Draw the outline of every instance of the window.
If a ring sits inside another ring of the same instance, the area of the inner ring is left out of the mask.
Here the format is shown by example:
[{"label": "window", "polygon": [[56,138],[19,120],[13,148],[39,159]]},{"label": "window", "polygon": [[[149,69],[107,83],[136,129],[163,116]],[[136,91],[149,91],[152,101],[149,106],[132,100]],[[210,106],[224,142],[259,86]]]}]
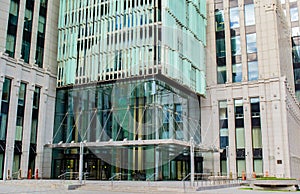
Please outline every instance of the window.
[{"label": "window", "polygon": [[9,107],[10,96],[11,84],[11,80],[7,78],[6,77],[3,84],[2,99],[1,106],[0,123],[0,140],[6,140],[7,123],[8,119]]},{"label": "window", "polygon": [[251,33],[253,34],[248,34],[246,35],[247,49],[247,53],[255,53],[257,52],[256,39],[256,33]]},{"label": "window", "polygon": [[39,67],[43,67],[44,48],[45,36],[46,21],[47,9],[47,0],[41,0],[40,5],[38,29],[37,38],[37,42],[36,53],[35,57],[36,63]]},{"label": "window", "polygon": [[246,4],[244,10],[245,8],[245,26],[255,25],[255,13],[254,4]]},{"label": "window", "polygon": [[40,90],[42,90],[38,87],[35,87],[33,102],[32,115],[31,133],[30,142],[32,144],[36,144],[38,128],[38,120],[39,110],[40,94]]},{"label": "window", "polygon": [[299,17],[298,12],[298,8],[296,7],[292,7],[294,8],[290,8],[290,10],[291,22],[298,21]]},{"label": "window", "polygon": [[226,83],[227,76],[226,75],[226,66],[218,66],[217,69],[217,82],[218,84],[222,84]]},{"label": "window", "polygon": [[232,67],[232,81],[235,82],[241,82],[242,80],[242,64],[240,63],[238,64],[233,64]]},{"label": "window", "polygon": [[225,57],[226,55],[226,50],[225,39],[223,38],[219,39],[217,39],[216,42],[216,51],[217,57]]},{"label": "window", "polygon": [[32,24],[33,18],[34,0],[26,0],[25,13],[24,20],[23,37],[21,53],[22,57],[26,63],[29,63],[30,50],[31,40]]},{"label": "window", "polygon": [[231,40],[231,48],[232,54],[233,56],[237,55],[241,55],[241,47],[240,36],[234,36],[236,37],[232,37]]},{"label": "window", "polygon": [[21,83],[19,90],[18,105],[24,106],[26,91],[26,84],[25,83]]},{"label": "window", "polygon": [[14,57],[15,51],[16,38],[18,22],[19,3],[19,0],[11,0],[10,3],[9,17],[8,22],[8,26],[6,44],[6,53],[8,53],[10,57]]},{"label": "window", "polygon": [[10,79],[5,78],[5,80],[3,84],[2,99],[2,101],[7,102],[9,101],[10,97],[11,81]]},{"label": "window", "polygon": [[217,33],[219,31],[223,31],[225,29],[224,26],[224,11],[222,10],[216,10],[215,13],[215,17],[216,29]]},{"label": "window", "polygon": [[258,62],[256,61],[250,61],[252,62],[248,62],[248,81],[258,80]]},{"label": "window", "polygon": [[25,109],[24,105],[25,107],[26,90],[26,85],[25,83],[21,83],[19,89],[18,103],[17,116],[15,138],[16,141],[22,141],[23,129],[24,115]]},{"label": "window", "polygon": [[225,149],[229,144],[228,131],[228,123],[227,106],[227,101],[220,101],[219,104],[219,120],[220,138],[220,147],[221,149]]},{"label": "window", "polygon": [[239,18],[239,7],[233,7],[235,8],[230,8],[230,28],[238,28],[240,27]]}]

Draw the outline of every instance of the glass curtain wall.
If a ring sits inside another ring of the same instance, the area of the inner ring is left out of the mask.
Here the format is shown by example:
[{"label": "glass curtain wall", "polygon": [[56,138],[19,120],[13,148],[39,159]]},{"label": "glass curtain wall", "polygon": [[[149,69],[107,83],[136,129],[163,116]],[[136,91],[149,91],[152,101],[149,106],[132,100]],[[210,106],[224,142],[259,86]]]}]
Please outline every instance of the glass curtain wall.
[{"label": "glass curtain wall", "polygon": [[[54,143],[68,143],[85,141],[90,142],[119,142],[170,139],[178,140],[188,142],[192,136],[196,143],[200,143],[200,136],[199,113],[187,108],[199,106],[196,99],[192,100],[192,98],[179,90],[169,86],[163,82],[151,80],[133,82],[113,85],[108,84],[92,87],[65,89],[58,89],[55,119]],[[137,180],[140,175],[137,175],[140,169],[145,169],[142,175],[149,176],[155,172],[155,158],[159,158],[162,165],[158,167],[162,172],[160,179],[180,180],[186,176],[189,172],[189,153],[179,146],[170,146],[173,148],[157,148],[153,145],[146,146],[133,146],[129,148],[88,148],[90,155],[96,154],[97,158],[96,164],[106,162],[107,169],[103,172],[108,179],[112,174],[121,172],[131,174],[125,178]],[[78,148],[65,151],[68,156],[61,155],[61,152],[54,150],[54,160],[59,163],[61,168],[66,168],[65,161],[71,162],[69,157],[77,157],[72,161],[73,167],[66,170],[76,172],[78,165]],[[202,162],[201,156],[197,156],[199,171],[201,170]],[[61,171],[57,168],[53,174],[57,174]],[[99,175],[98,178],[95,174],[95,179],[103,177]],[[98,166],[97,174],[101,166]]]}]

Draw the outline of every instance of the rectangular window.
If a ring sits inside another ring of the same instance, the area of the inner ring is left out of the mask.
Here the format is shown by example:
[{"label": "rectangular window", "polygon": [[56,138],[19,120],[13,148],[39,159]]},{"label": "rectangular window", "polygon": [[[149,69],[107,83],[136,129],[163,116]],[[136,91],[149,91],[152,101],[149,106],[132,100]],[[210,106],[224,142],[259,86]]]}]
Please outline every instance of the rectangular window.
[{"label": "rectangular window", "polygon": [[30,143],[32,144],[36,144],[38,128],[38,120],[39,110],[40,94],[41,89],[39,87],[35,87],[34,95],[33,100],[32,117],[31,134]]},{"label": "rectangular window", "polygon": [[237,171],[238,177],[242,177],[242,173],[246,171],[246,164],[245,160],[236,160],[237,164]]},{"label": "rectangular window", "polygon": [[227,101],[220,101],[219,104],[219,121],[220,139],[220,149],[224,149],[229,145],[228,130],[228,122],[227,105]]},{"label": "rectangular window", "polygon": [[255,25],[255,13],[254,4],[249,4],[245,5],[244,10],[245,8],[245,26]]},{"label": "rectangular window", "polygon": [[10,2],[10,6],[9,15],[7,32],[6,45],[6,53],[8,53],[10,57],[14,57],[15,51],[16,38],[17,32],[19,7],[19,0],[11,0]]},{"label": "rectangular window", "polygon": [[1,102],[1,106],[0,123],[0,140],[6,140],[7,125],[7,121],[9,109],[10,94],[11,88],[11,80],[7,78],[5,78],[5,80],[3,84],[2,98]]},{"label": "rectangular window", "polygon": [[246,37],[247,49],[247,53],[255,53],[257,52],[256,37],[256,33],[251,33],[253,34],[247,34]]},{"label": "rectangular window", "polygon": [[35,57],[36,63],[39,67],[43,67],[44,50],[45,34],[46,23],[47,7],[47,1],[49,0],[41,0],[40,2],[39,21],[38,25],[37,42],[36,53]]},{"label": "rectangular window", "polygon": [[242,80],[242,64],[240,63],[238,64],[233,64],[232,67],[232,81],[235,82],[241,82]]},{"label": "rectangular window", "polygon": [[248,81],[251,81],[258,80],[258,62],[256,61],[250,61],[252,62],[248,62]]},{"label": "rectangular window", "polygon": [[240,55],[241,55],[241,47],[240,36],[234,36],[236,37],[232,37],[231,40],[231,46],[232,54],[233,56]]},{"label": "rectangular window", "polygon": [[224,11],[222,10],[216,10],[215,13],[215,17],[216,29],[217,33],[219,31],[224,31],[225,27],[224,26]]},{"label": "rectangular window", "polygon": [[257,175],[263,175],[263,163],[262,159],[254,159],[253,165],[254,169],[254,173],[255,171]]},{"label": "rectangular window", "polygon": [[297,7],[292,7],[294,8],[290,8],[290,12],[291,22],[298,21],[299,20],[298,9]]},{"label": "rectangular window", "polygon": [[233,7],[235,8],[230,8],[230,28],[239,28],[240,26],[239,17],[240,19],[239,14],[239,7]]},{"label": "rectangular window", "polygon": [[34,0],[26,0],[25,13],[24,20],[23,37],[21,53],[22,57],[20,58],[24,59],[24,62],[29,63],[30,50],[31,40],[32,27],[33,15],[34,4]]},{"label": "rectangular window", "polygon": [[241,99],[236,99],[235,101],[234,99],[234,104],[235,122],[235,136],[236,150],[237,158],[241,159],[245,158],[245,138],[244,119],[244,115],[243,104],[243,100]]},{"label": "rectangular window", "polygon": [[219,38],[221,39],[217,39],[216,42],[216,53],[217,57],[225,57],[226,55],[226,49],[225,38]]},{"label": "rectangular window", "polygon": [[24,117],[25,107],[26,89],[26,85],[25,83],[21,83],[19,89],[18,103],[17,116],[16,127],[16,131],[15,140],[18,141],[22,141],[23,129]]}]

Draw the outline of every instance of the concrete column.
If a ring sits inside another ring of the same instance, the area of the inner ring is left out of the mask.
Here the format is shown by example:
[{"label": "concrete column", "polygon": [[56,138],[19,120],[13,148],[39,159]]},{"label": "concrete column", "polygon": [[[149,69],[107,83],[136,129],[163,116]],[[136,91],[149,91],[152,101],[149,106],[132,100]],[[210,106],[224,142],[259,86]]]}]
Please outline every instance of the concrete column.
[{"label": "concrete column", "polygon": [[36,161],[35,165],[36,169],[38,169],[40,173],[42,173],[41,171],[43,164],[43,151],[46,137],[48,136],[46,135],[50,135],[48,131],[47,133],[48,130],[54,131],[48,126],[47,125],[47,120],[52,117],[48,117],[48,114],[52,112],[50,111],[44,111],[42,110],[46,110],[52,105],[47,103],[48,99],[48,94],[45,88],[41,88],[40,98],[39,111],[38,121],[39,121],[38,125],[37,136],[37,150]]},{"label": "concrete column", "polygon": [[246,97],[244,99],[244,120],[245,138],[245,152],[246,170],[246,174],[247,178],[250,178],[252,176],[253,168],[253,160],[252,141],[252,136],[251,117],[251,108],[249,100],[251,100]]},{"label": "concrete column", "polygon": [[233,178],[236,178],[237,174],[236,173],[236,153],[235,134],[235,123],[234,106],[234,102],[232,99],[228,99],[230,100],[227,100],[228,114],[228,121],[229,139],[229,162],[230,160],[229,167],[229,173],[232,172],[233,174]]},{"label": "concrete column", "polygon": [[0,37],[0,52],[5,51],[6,49],[6,44],[7,32],[8,22],[10,6],[10,1],[6,0],[1,0],[0,13],[0,26],[1,24],[0,32],[1,36]]},{"label": "concrete column", "polygon": [[22,147],[21,164],[20,168],[22,171],[21,177],[24,178],[26,178],[28,173],[29,155],[30,151],[30,142],[31,132],[32,116],[32,112],[33,98],[35,86],[34,84],[27,84],[26,96],[25,103],[26,101],[24,116],[23,132]]},{"label": "concrete column", "polygon": [[18,25],[17,28],[16,44],[15,51],[15,58],[17,59],[21,58],[21,53],[23,37],[23,32],[24,22],[25,12],[26,0],[20,0],[19,7]]},{"label": "concrete column", "polygon": [[[7,131],[6,142],[6,146],[4,167],[4,171],[3,171],[6,178],[9,175],[9,177],[12,177],[12,173],[14,150],[15,134],[16,126],[17,114],[18,100],[18,96],[20,84],[20,80],[13,79],[12,82],[10,100],[9,106],[8,121]],[[10,170],[9,174],[7,174],[8,170]]]},{"label": "concrete column", "polygon": [[36,47],[37,41],[38,28],[39,12],[40,2],[41,1],[37,0],[34,3],[34,11],[33,18],[32,29],[31,38],[30,53],[29,64],[35,64]]}]

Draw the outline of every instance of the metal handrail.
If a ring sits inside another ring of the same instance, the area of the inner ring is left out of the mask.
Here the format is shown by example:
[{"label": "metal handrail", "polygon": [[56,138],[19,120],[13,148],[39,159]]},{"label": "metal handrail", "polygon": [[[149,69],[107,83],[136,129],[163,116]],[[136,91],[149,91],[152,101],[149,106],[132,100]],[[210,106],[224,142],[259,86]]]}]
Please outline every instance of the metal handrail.
[{"label": "metal handrail", "polygon": [[116,173],[115,175],[109,178],[110,181],[114,180],[114,178],[120,175],[122,175],[122,173]]},{"label": "metal handrail", "polygon": [[146,177],[146,181],[150,181],[150,179],[154,177],[157,173],[154,173],[151,175],[147,178]]},{"label": "metal handrail", "polygon": [[[186,190],[185,186],[185,182],[191,175],[191,173],[189,173],[189,174],[185,176],[182,180],[183,184],[183,189],[185,193]],[[198,177],[199,176],[203,175],[201,176],[206,175],[211,175],[208,173],[194,173],[194,176],[197,176],[197,185],[199,180]],[[194,186],[193,184],[192,186]]]},{"label": "metal handrail", "polygon": [[115,178],[115,177],[120,176],[122,181],[122,175],[131,175],[127,173],[116,173],[116,174],[108,179],[109,180],[111,181],[111,186],[113,189],[113,182]]},{"label": "metal handrail", "polygon": [[58,176],[58,178],[65,177],[67,176],[65,175],[71,174],[69,175],[75,174],[79,174],[79,172],[66,172]]}]

